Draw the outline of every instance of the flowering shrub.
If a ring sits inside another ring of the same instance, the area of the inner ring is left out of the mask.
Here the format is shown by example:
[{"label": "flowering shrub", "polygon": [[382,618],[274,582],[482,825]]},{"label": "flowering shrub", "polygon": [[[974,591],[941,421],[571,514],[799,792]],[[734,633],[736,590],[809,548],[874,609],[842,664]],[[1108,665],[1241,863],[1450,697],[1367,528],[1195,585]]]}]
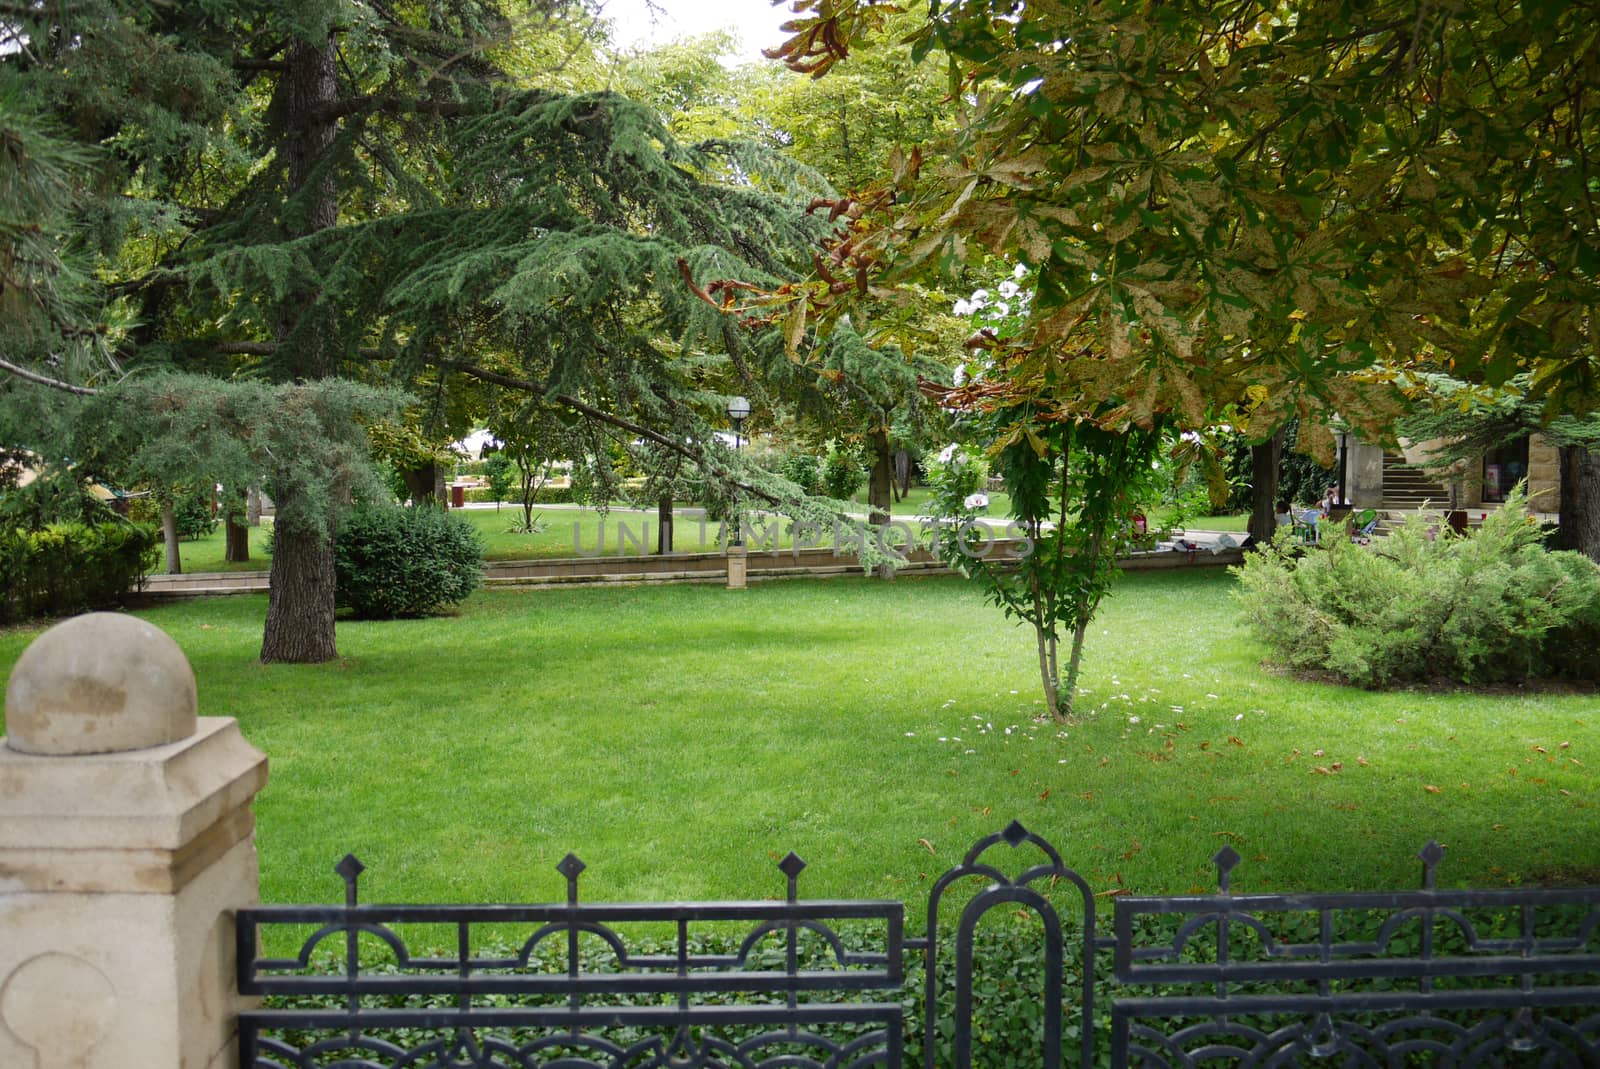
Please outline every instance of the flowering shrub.
[{"label": "flowering shrub", "polygon": [[[988,466],[981,456],[952,442],[932,458],[924,458],[923,465],[928,484],[939,502],[949,504],[960,502],[964,511],[971,512],[986,507],[988,503],[987,495],[982,493],[987,481]],[[946,509],[943,514],[953,514],[956,510]]]}]

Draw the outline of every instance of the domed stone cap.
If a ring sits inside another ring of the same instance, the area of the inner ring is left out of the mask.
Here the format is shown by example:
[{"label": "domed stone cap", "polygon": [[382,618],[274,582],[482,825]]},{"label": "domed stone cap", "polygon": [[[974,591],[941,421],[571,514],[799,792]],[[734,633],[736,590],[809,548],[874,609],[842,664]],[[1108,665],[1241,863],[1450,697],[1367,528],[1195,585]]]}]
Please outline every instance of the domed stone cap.
[{"label": "domed stone cap", "polygon": [[177,643],[157,627],[136,618],[114,613],[91,613],[69,619],[45,632],[26,649],[13,668],[6,690],[5,722],[8,748],[40,756],[120,752],[155,747],[187,738],[197,730],[197,693],[193,671]]}]

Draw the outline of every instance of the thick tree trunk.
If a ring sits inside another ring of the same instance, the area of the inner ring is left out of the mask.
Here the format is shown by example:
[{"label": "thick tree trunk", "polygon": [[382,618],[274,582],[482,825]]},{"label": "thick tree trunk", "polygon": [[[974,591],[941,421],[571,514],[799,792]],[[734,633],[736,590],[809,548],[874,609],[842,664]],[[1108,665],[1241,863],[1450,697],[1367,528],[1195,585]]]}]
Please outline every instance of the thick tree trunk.
[{"label": "thick tree trunk", "polygon": [[182,570],[174,502],[169,500],[162,502],[160,519],[165,551],[166,574],[181,574]]},{"label": "thick tree trunk", "polygon": [[1285,435],[1281,429],[1267,441],[1251,446],[1252,474],[1252,511],[1248,526],[1249,535],[1257,542],[1269,542],[1276,531],[1276,501],[1278,493],[1278,480]]},{"label": "thick tree trunk", "polygon": [[874,525],[886,524],[890,521],[893,499],[893,455],[886,430],[879,429],[872,434],[870,440],[872,454],[868,488],[869,522]]},{"label": "thick tree trunk", "polygon": [[247,489],[246,496],[245,521],[247,526],[252,527],[260,526],[263,506],[260,488],[253,486]]},{"label": "thick tree trunk", "polygon": [[1562,548],[1581,552],[1600,564],[1600,450],[1592,451],[1582,446],[1565,446],[1560,451],[1560,503],[1558,545]]},{"label": "thick tree trunk", "polygon": [[[336,120],[327,112],[338,96],[335,42],[331,36],[320,42],[297,40],[290,45],[271,108],[278,149],[287,171],[286,207],[283,224],[288,236],[303,236],[337,225],[337,188],[331,168],[318,173],[336,139]],[[297,487],[282,481],[275,486],[277,517],[271,568],[269,606],[261,650],[262,662],[319,663],[335,658],[335,583],[332,539],[322,532],[323,525],[296,517]],[[321,379],[335,374],[340,353],[336,310],[319,303],[316,289],[303,289],[290,295],[276,310],[275,333],[289,360],[282,371],[292,379]]]},{"label": "thick tree trunk", "polygon": [[437,495],[436,481],[438,477],[437,465],[430,464],[423,468],[404,470],[399,473],[407,488],[413,506],[431,506],[445,500]]},{"label": "thick tree trunk", "polygon": [[224,560],[231,563],[249,562],[249,527],[239,522],[236,516],[224,516],[225,550]]},{"label": "thick tree trunk", "polygon": [[280,524],[275,532],[270,577],[269,605],[264,630],[261,654],[262,662],[319,663],[337,658],[335,639],[335,583],[333,543],[317,531],[307,531]]},{"label": "thick tree trunk", "polygon": [[673,498],[669,495],[658,497],[657,520],[657,554],[667,554],[672,552],[674,547],[673,524]]}]

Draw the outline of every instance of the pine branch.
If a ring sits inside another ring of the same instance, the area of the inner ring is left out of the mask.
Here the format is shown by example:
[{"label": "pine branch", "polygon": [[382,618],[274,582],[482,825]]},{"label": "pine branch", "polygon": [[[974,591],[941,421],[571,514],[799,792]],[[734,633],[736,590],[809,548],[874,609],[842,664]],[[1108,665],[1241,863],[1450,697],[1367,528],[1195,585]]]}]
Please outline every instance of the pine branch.
[{"label": "pine branch", "polygon": [[100,392],[93,388],[80,386],[44,376],[0,358],[0,369],[28,381],[81,396],[95,396]]},{"label": "pine branch", "polygon": [[393,115],[426,115],[442,118],[452,118],[486,113],[482,105],[450,100],[420,99],[388,95],[345,98],[308,110],[314,121],[329,122],[355,115],[377,112]]},{"label": "pine branch", "polygon": [[[706,460],[704,453],[686,446],[677,440],[645,426],[587,404],[568,394],[548,395],[548,400],[578,412],[588,417],[638,436],[687,459],[702,463]],[[536,383],[495,372],[472,364],[449,362],[440,365],[489,383],[536,394],[542,394],[542,388]],[[747,483],[724,476],[724,481],[740,490],[758,497],[770,504],[781,504],[780,498]]]}]

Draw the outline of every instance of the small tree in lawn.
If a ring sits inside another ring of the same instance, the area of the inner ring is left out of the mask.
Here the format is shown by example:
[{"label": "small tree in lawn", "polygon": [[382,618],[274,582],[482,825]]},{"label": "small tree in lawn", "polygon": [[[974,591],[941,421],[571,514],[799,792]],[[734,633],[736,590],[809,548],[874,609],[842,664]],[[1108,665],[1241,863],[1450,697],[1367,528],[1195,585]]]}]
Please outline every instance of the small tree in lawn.
[{"label": "small tree in lawn", "polygon": [[506,420],[495,422],[491,430],[502,443],[497,457],[505,457],[515,472],[507,471],[507,482],[514,478],[523,519],[512,527],[514,532],[531,534],[543,529],[534,518],[533,510],[540,493],[551,479],[554,463],[571,455],[576,433],[546,408],[530,405]]},{"label": "small tree in lawn", "polygon": [[[1154,463],[1163,449],[1160,427],[1108,429],[1089,421],[1067,417],[1033,401],[977,401],[971,388],[937,391],[945,404],[969,412],[968,434],[990,452],[992,470],[1002,475],[1010,497],[1010,517],[1026,538],[1017,552],[1001,555],[990,552],[987,532],[974,539],[972,521],[978,509],[960,475],[964,465],[949,462],[937,466],[933,504],[941,523],[936,549],[943,560],[982,584],[989,599],[1008,616],[1033,626],[1042,686],[1049,713],[1060,722],[1071,718],[1087,629],[1118,572],[1117,554],[1127,534],[1131,515],[1154,490]],[[1064,668],[1058,651],[1063,630],[1072,636]]]},{"label": "small tree in lawn", "polygon": [[497,451],[490,454],[485,460],[485,473],[490,491],[495,503],[497,513],[500,509],[502,501],[508,497],[513,487],[519,483],[518,470],[513,460],[502,451]]}]

